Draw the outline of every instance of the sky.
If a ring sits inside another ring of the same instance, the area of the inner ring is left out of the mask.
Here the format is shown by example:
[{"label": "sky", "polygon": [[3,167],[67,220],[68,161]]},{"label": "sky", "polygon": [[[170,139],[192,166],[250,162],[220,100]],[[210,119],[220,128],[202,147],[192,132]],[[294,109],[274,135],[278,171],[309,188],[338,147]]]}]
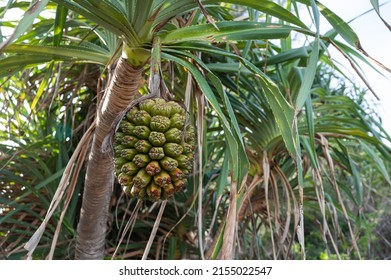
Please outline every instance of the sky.
[{"label": "sky", "polygon": [[[350,23],[350,25],[357,34],[364,50],[387,67],[391,69],[391,32],[380,19],[375,11],[373,11],[362,16]],[[385,77],[363,64],[364,72],[369,83],[379,97],[380,101],[375,101],[373,95],[369,93],[370,100],[376,102],[376,107],[382,119],[385,130],[391,135],[391,73],[385,71],[378,67]],[[370,0],[321,0],[319,1],[347,22],[372,8]],[[386,3],[380,9],[380,13],[385,20],[391,25],[391,0],[384,1],[379,0],[379,4]],[[342,56],[338,60],[343,63],[357,82],[361,82],[357,75],[351,68],[346,60]],[[321,31],[326,32],[331,26],[325,20],[321,20]]]}]

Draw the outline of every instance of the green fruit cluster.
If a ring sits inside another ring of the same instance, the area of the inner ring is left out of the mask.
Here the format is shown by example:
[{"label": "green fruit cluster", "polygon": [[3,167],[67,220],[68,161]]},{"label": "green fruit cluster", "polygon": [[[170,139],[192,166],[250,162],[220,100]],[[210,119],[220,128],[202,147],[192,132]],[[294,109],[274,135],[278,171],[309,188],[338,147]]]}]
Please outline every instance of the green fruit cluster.
[{"label": "green fruit cluster", "polygon": [[178,103],[172,101],[168,102],[160,98],[146,99],[132,108],[121,121],[114,138],[114,160],[116,177],[126,193],[140,199],[148,199],[154,201],[167,199],[183,188],[192,169],[195,145],[195,134],[194,127],[190,125],[185,128],[186,112]]}]

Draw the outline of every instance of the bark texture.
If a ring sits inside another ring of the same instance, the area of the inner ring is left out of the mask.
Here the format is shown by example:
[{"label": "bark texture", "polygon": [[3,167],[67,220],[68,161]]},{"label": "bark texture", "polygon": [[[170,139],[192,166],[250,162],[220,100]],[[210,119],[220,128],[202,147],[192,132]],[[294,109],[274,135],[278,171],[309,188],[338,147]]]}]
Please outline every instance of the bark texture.
[{"label": "bark texture", "polygon": [[86,175],[80,220],[77,228],[76,259],[91,259],[89,260],[103,259],[105,255],[105,242],[109,205],[114,180],[113,161],[112,153],[103,153],[101,149],[103,141],[110,131],[116,118],[138,94],[139,82],[142,76],[142,68],[134,69],[125,59],[121,58],[118,63],[107,91],[100,105],[94,137],[88,163]]}]

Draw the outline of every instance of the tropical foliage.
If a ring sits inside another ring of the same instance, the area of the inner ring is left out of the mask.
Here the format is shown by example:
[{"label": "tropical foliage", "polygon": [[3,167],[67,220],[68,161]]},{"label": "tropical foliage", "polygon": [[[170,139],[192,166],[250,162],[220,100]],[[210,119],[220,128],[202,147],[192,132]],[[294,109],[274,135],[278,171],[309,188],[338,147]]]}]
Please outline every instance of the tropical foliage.
[{"label": "tropical foliage", "polygon": [[[271,1],[231,0],[226,1],[162,0],[46,1],[18,2],[10,0],[0,8],[1,32],[12,31],[8,36],[0,36],[1,143],[0,196],[0,257],[6,259],[36,258],[77,259],[122,258],[191,259],[329,259],[390,258],[390,150],[387,144],[391,139],[381,125],[380,118],[366,102],[366,96],[372,91],[361,70],[358,60],[377,68],[389,69],[379,63],[372,65],[355,32],[335,13],[316,0]],[[125,195],[114,178],[113,157],[108,144],[120,118],[139,98],[165,96],[184,104],[197,131],[197,148],[193,173],[185,190],[163,204],[147,201],[142,203]],[[328,48],[338,49],[368,86],[369,91],[356,86],[328,54]],[[328,33],[319,34],[320,17],[324,17],[333,27]],[[7,15],[21,9],[25,14],[19,21],[7,19]],[[310,15],[311,24],[304,23],[305,15]],[[378,1],[372,1],[375,10],[379,11]]]}]

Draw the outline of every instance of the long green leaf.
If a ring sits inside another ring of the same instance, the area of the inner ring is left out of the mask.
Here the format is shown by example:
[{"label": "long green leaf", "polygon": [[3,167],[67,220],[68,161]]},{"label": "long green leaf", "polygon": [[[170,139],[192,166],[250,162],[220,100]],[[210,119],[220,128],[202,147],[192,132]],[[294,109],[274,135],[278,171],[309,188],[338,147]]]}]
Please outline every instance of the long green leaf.
[{"label": "long green leaf", "polygon": [[60,5],[57,7],[55,20],[54,25],[54,32],[53,45],[55,46],[59,46],[62,39],[64,27],[65,26],[66,18],[68,13],[68,9],[65,7]]},{"label": "long green leaf", "polygon": [[[277,4],[272,1],[264,0],[260,1],[248,0],[226,0],[225,3],[229,3],[249,7],[262,12],[266,14],[280,19],[286,22],[288,22],[300,27],[307,29],[307,26],[298,18],[289,11]],[[170,1],[166,1],[167,3],[159,14],[156,20],[155,24],[166,21],[174,17],[190,12],[198,7],[194,0],[172,0]],[[218,4],[220,5],[222,1],[214,0],[203,0],[202,3],[204,7],[208,7],[208,5],[214,4]]]},{"label": "long green leaf", "polygon": [[125,11],[119,9],[109,1],[105,0],[98,1],[82,0],[71,1],[69,0],[52,0],[55,2],[66,7],[71,10],[76,12],[88,19],[95,22],[119,36],[123,37],[129,46],[140,46],[140,41],[138,36],[129,22],[126,16]]},{"label": "long green leaf", "polygon": [[206,71],[208,72],[207,76],[219,94],[221,99],[223,103],[223,107],[227,110],[229,116],[229,120],[233,129],[232,130],[233,134],[236,139],[236,143],[238,143],[238,156],[236,161],[231,162],[233,166],[234,174],[234,179],[240,182],[244,177],[247,171],[249,165],[243,141],[240,129],[234,112],[232,108],[232,105],[226,93],[225,93],[221,82],[208,68],[198,57],[190,53],[186,52],[182,52],[174,50],[170,51],[185,56],[186,56],[192,59]]},{"label": "long green leaf", "polygon": [[175,62],[183,66],[188,69],[196,81],[201,90],[204,94],[209,103],[213,108],[219,117],[221,121],[225,134],[228,146],[230,151],[229,153],[231,157],[231,163],[237,162],[238,152],[238,144],[233,133],[230,125],[220,106],[220,105],[208,83],[204,77],[198,69],[192,64],[185,60],[172,55],[166,53],[162,53],[162,58]]},{"label": "long green leaf", "polygon": [[138,0],[125,0],[124,3],[125,10],[127,17],[128,21],[132,23],[133,26],[135,22],[131,21],[135,19],[134,15],[136,8],[136,1]]},{"label": "long green leaf", "polygon": [[[344,40],[351,45],[356,47],[358,49],[362,49],[359,39],[357,35],[351,27],[341,18],[321,3],[317,1],[315,1],[317,6],[322,14]],[[309,6],[311,5],[311,0],[296,0]]]},{"label": "long green leaf", "polygon": [[[234,58],[242,62],[245,67],[255,74],[254,78],[260,83],[264,92],[269,105],[272,110],[273,114],[284,140],[284,142],[290,154],[295,157],[297,150],[297,143],[294,120],[294,110],[293,108],[282,95],[277,85],[266,75],[262,71],[249,61],[232,53],[221,50],[207,45],[200,44],[192,46],[200,51],[213,53]],[[184,46],[176,46],[176,48],[187,48]]]},{"label": "long green leaf", "polygon": [[311,4],[314,16],[316,29],[316,38],[314,42],[308,65],[305,70],[303,80],[297,97],[296,104],[296,111],[298,112],[302,107],[306,101],[309,97],[311,88],[315,77],[317,65],[319,57],[319,49],[320,41],[319,27],[320,25],[319,12],[313,0],[311,0]]},{"label": "long green leaf", "polygon": [[305,105],[306,120],[308,129],[310,144],[311,149],[311,153],[313,156],[312,161],[313,159],[313,165],[316,169],[318,166],[315,148],[315,123],[314,119],[315,117],[313,109],[312,100],[311,98],[307,98]]},{"label": "long green leaf", "polygon": [[[7,47],[4,52],[8,53],[27,54],[34,54],[46,56],[50,56],[54,59],[59,60],[64,60],[81,61],[95,63],[105,65],[109,61],[110,55],[107,51],[105,53],[102,48],[97,47],[93,49],[83,47],[79,46],[63,46],[59,47],[47,46],[23,45],[19,44],[18,45],[14,44]],[[1,61],[0,64],[1,67]]]},{"label": "long green leaf", "polygon": [[209,68],[208,69],[214,72],[231,73],[237,73],[239,69],[242,74],[252,74],[252,72],[250,70],[246,69],[240,69],[241,63],[231,62],[229,63],[209,63],[205,65]]},{"label": "long green leaf", "polygon": [[[227,0],[223,2],[225,2],[250,7],[256,10],[263,12],[267,15],[275,17],[303,28],[307,28],[307,26],[298,18],[289,11],[272,1],[264,0],[260,1],[248,0]],[[207,4],[208,2],[215,3],[220,1],[213,0],[211,1],[204,1],[203,3]]]},{"label": "long green leaf", "polygon": [[338,33],[346,42],[359,49],[361,49],[361,47],[359,39],[357,35],[349,25],[338,16],[326,7],[320,3],[318,1],[317,4],[321,12],[333,27]]},{"label": "long green leaf", "polygon": [[41,12],[46,6],[48,4],[49,0],[42,0],[38,1],[35,1],[25,13],[22,18],[19,22],[18,26],[15,29],[12,35],[5,41],[0,44],[0,52],[8,45],[10,44],[20,36],[31,27],[34,21]]},{"label": "long green leaf", "polygon": [[219,178],[218,176],[217,189],[216,196],[218,197],[222,195],[225,191],[225,189],[228,183],[229,174],[229,170],[228,168],[229,164],[228,160],[230,159],[226,156],[225,155],[220,171]]},{"label": "long green leaf", "polygon": [[364,147],[365,151],[369,154],[371,159],[375,161],[376,165],[375,166],[381,173],[384,177],[390,186],[391,184],[391,180],[389,172],[386,167],[383,161],[376,153],[372,148],[367,145],[362,141],[360,141],[360,144]]},{"label": "long green leaf", "polygon": [[351,61],[353,63],[362,71],[361,67],[354,58],[358,59],[364,63],[373,70],[384,77],[387,77],[380,71],[371,63],[356,50],[347,45],[340,41],[336,40],[333,39],[332,42],[342,50],[344,55],[346,55]]},{"label": "long green leaf", "polygon": [[249,165],[244,145],[243,140],[237,120],[231,104],[227,96],[224,91],[220,80],[216,76],[211,73],[208,73],[208,77],[220,95],[220,97],[223,101],[224,107],[228,112],[230,118],[230,122],[231,122],[234,129],[236,141],[238,144],[238,155],[237,160],[232,162],[234,174],[233,179],[240,184],[248,171]]},{"label": "long green leaf", "polygon": [[[95,1],[93,0],[76,0],[79,4],[83,6],[94,15],[95,18],[99,17],[107,23],[112,25],[119,29],[123,34],[125,38],[127,43],[131,46],[136,46],[140,45],[140,41],[138,36],[134,28],[127,19],[124,11],[119,9],[108,0]],[[94,18],[90,19],[94,21]]]},{"label": "long green leaf", "polygon": [[319,41],[317,38],[314,43],[313,49],[310,57],[308,66],[305,69],[303,80],[300,88],[299,91],[296,102],[296,110],[299,111],[303,106],[310,94],[310,92],[316,72],[317,62],[318,64],[319,48]]},{"label": "long green leaf", "polygon": [[231,21],[227,22],[217,22],[216,24],[219,29],[218,31],[212,24],[206,24],[191,26],[173,30],[172,31],[161,34],[162,43],[169,44],[196,40],[201,41],[212,41],[243,40],[279,39],[288,37],[292,30],[296,30],[298,29],[290,26],[267,23],[252,22],[244,21]]},{"label": "long green leaf", "polygon": [[219,235],[216,243],[214,248],[213,249],[210,259],[212,260],[216,260],[221,250],[223,242],[226,225],[226,223],[224,220],[224,224],[222,229]]},{"label": "long green leaf", "polygon": [[356,197],[355,195],[354,199],[359,206],[362,207],[363,199],[363,193],[364,193],[362,181],[359,174],[358,169],[357,163],[352,159],[346,146],[344,145],[339,141],[337,141],[340,148],[342,152],[338,152],[337,154],[340,159],[342,159],[345,164],[350,170],[351,174],[353,177],[353,183],[356,193]]},{"label": "long green leaf", "polygon": [[263,63],[267,63],[267,65],[279,64],[283,63],[292,62],[292,60],[307,58],[309,55],[308,51],[309,47],[301,47],[299,48],[295,48],[280,52],[275,55],[269,56],[254,65],[261,66],[265,64]]},{"label": "long green leaf", "polygon": [[[272,65],[284,63],[289,63],[297,59],[307,58],[308,56],[307,48],[303,47],[303,48],[294,49],[290,50],[268,57],[256,64],[256,66],[261,67],[266,63],[268,66]],[[240,64],[241,63],[235,62],[220,63],[208,63],[207,65],[210,70],[220,72],[230,73],[234,73],[238,71]],[[241,69],[240,72],[248,74],[252,72],[247,69]]]},{"label": "long green leaf", "polygon": [[49,81],[52,75],[53,67],[54,67],[54,63],[52,62],[47,68],[47,70],[44,77],[41,82],[36,94],[30,106],[30,109],[33,113],[35,110],[35,108],[38,103],[39,100],[46,89],[50,81]]},{"label": "long green leaf", "polygon": [[292,157],[295,157],[298,149],[296,135],[296,130],[294,122],[294,109],[287,101],[283,96],[275,83],[270,80],[266,75],[251,63],[243,59],[243,62],[246,67],[254,73],[256,74],[256,77],[262,85],[262,88],[264,92],[269,105],[272,110],[275,119],[277,123],[287,148]]},{"label": "long green leaf", "polygon": [[314,168],[318,168],[318,157],[315,151],[311,145],[309,138],[304,136],[300,136],[300,143],[303,147],[306,154],[309,158],[312,166]]},{"label": "long green leaf", "polygon": [[136,32],[139,32],[146,23],[151,13],[152,6],[154,1],[152,0],[140,0],[136,1],[136,8],[137,16],[135,16],[132,20],[133,25]]},{"label": "long green leaf", "polygon": [[[12,7],[14,3],[13,4],[13,0],[8,0],[7,4],[4,6],[0,7],[0,18],[3,18],[6,12]],[[2,39],[3,38],[0,38],[0,43]]]}]

